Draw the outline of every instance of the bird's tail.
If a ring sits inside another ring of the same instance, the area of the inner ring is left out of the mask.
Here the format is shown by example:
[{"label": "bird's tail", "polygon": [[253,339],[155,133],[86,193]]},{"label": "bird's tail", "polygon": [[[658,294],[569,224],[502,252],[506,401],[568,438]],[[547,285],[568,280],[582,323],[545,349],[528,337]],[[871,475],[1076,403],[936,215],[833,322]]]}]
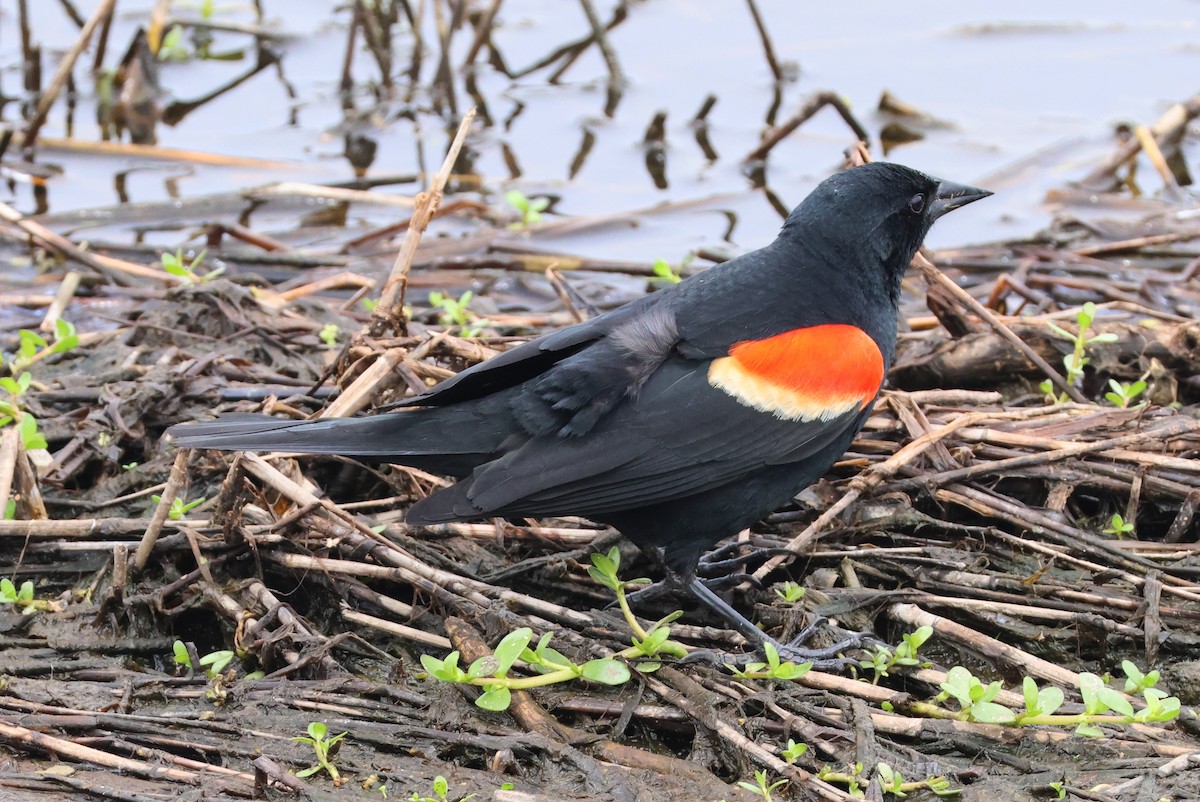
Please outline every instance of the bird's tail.
[{"label": "bird's tail", "polygon": [[503,416],[487,416],[461,405],[454,407],[412,409],[371,416],[297,421],[252,414],[227,414],[214,421],[179,424],[166,431],[178,446],[221,450],[274,451],[368,457],[452,475],[463,475],[494,456],[511,430],[504,425]]}]

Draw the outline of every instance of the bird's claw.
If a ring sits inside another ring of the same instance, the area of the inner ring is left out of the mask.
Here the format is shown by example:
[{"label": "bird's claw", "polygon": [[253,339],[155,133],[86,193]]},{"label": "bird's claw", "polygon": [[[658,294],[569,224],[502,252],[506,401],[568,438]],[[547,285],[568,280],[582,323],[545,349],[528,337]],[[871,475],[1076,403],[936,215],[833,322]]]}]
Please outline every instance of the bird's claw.
[{"label": "bird's claw", "polygon": [[707,649],[694,650],[681,660],[680,664],[703,664],[742,669],[752,663],[761,662],[765,645],[770,644],[775,648],[780,660],[796,663],[811,663],[813,668],[824,671],[834,671],[857,665],[857,660],[843,656],[845,651],[862,648],[867,644],[880,642],[871,632],[850,632],[832,627],[837,633],[847,635],[842,640],[829,646],[817,648],[804,648],[803,644],[820,628],[827,624],[827,619],[819,616],[787,643],[780,643],[765,636],[761,644],[753,652],[736,654]]}]

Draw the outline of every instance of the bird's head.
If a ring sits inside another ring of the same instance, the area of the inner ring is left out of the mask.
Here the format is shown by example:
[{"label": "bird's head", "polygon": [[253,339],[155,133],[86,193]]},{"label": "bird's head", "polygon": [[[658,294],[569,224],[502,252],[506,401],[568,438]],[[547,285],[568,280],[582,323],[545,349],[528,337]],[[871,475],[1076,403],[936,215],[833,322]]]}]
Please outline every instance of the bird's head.
[{"label": "bird's head", "polygon": [[792,212],[784,226],[781,239],[797,237],[802,241],[822,241],[826,252],[858,255],[857,265],[883,264],[891,287],[898,291],[899,281],[933,223],[948,212],[993,194],[979,188],[938,179],[899,164],[877,162],[843,171],[825,180]]}]

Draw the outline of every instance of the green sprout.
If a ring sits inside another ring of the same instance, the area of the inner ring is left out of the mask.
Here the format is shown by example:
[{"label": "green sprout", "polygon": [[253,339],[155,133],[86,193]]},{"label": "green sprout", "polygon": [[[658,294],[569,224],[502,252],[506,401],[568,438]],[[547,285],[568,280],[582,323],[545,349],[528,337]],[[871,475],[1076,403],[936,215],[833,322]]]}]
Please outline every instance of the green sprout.
[{"label": "green sprout", "polygon": [[430,293],[429,298],[430,305],[442,309],[438,321],[441,325],[458,327],[462,337],[478,337],[482,332],[482,328],[474,324],[479,317],[468,309],[468,305],[473,297],[473,293],[467,290],[457,299],[436,291]]},{"label": "green sprout", "polygon": [[[205,697],[216,705],[223,705],[229,693],[227,686],[236,679],[234,672],[224,673],[226,669],[238,655],[232,650],[218,650],[198,657],[199,667],[210,681],[205,691]],[[177,639],[173,644],[172,655],[175,663],[185,667],[190,671],[194,669],[188,645]],[[247,681],[256,681],[263,678],[264,674],[261,670],[245,674],[242,680]]]},{"label": "green sprout", "polygon": [[122,470],[129,472],[136,470],[139,465],[139,463],[135,461],[127,463],[121,465]]},{"label": "green sprout", "polygon": [[[985,684],[962,666],[955,666],[948,672],[946,681],[940,684],[941,692],[937,697],[939,703],[953,697],[961,707],[960,717],[970,721],[999,724],[1010,724],[1016,722],[1017,714],[1010,709],[993,701],[1002,690],[1002,683],[998,680]],[[1051,687],[1044,690],[1050,693],[1057,692],[1058,700],[1054,705],[1047,704],[1052,711],[1062,704],[1062,690]],[[1035,697],[1033,701],[1035,706],[1039,700]],[[1044,708],[1038,707],[1039,712]]]},{"label": "green sprout", "polygon": [[336,347],[341,330],[337,324],[331,323],[326,323],[318,333],[318,337],[327,347],[332,348]]},{"label": "green sprout", "polygon": [[656,258],[653,264],[653,273],[657,280],[669,284],[677,284],[682,281],[682,277],[677,273],[666,259],[660,258]]},{"label": "green sprout", "polygon": [[74,325],[62,318],[57,318],[54,325],[55,329],[54,341],[50,343],[39,333],[31,330],[23,329],[18,332],[18,351],[5,361],[13,377],[19,379],[21,373],[34,363],[54,354],[64,353],[73,349],[79,345],[79,338]]},{"label": "green sprout", "polygon": [[0,397],[0,428],[14,423],[20,432],[23,446],[26,450],[45,449],[49,445],[39,429],[37,420],[25,407],[23,398],[32,386],[33,378],[27,369],[33,364],[54,354],[64,353],[78,346],[79,339],[73,324],[59,317],[55,322],[55,335],[53,343],[49,343],[41,334],[31,330],[21,330],[18,334],[18,347],[16,353],[5,358],[4,363],[11,375],[0,378],[0,388],[6,397]]},{"label": "green sprout", "polygon": [[[1083,378],[1085,366],[1091,362],[1086,355],[1087,346],[1095,344],[1116,342],[1118,336],[1113,333],[1100,333],[1088,338],[1087,333],[1091,328],[1096,314],[1095,303],[1086,302],[1076,314],[1078,332],[1073,334],[1051,322],[1047,323],[1048,327],[1057,334],[1072,342],[1073,350],[1062,359],[1066,373],[1064,378],[1068,384],[1074,386]],[[1055,395],[1053,383],[1047,379],[1038,386],[1054,403],[1066,403],[1070,398],[1065,394]]]},{"label": "green sprout", "polygon": [[[199,657],[200,667],[210,679],[215,678],[224,671],[229,664],[236,656],[235,652],[228,650],[218,650]],[[187,647],[182,641],[176,640],[173,645],[173,658],[176,663],[190,669],[194,669]]]},{"label": "green sprout", "polygon": [[791,661],[781,661],[778,651],[775,645],[768,641],[763,644],[763,650],[766,660],[748,663],[744,667],[728,666],[734,676],[745,679],[764,679],[795,680],[801,678],[811,670],[812,662],[797,664]]},{"label": "green sprout", "polygon": [[34,583],[29,580],[24,581],[19,588],[9,578],[2,578],[0,582],[0,603],[17,605],[22,608],[22,612],[26,614],[36,611],[34,595]]},{"label": "green sprout", "polygon": [[645,629],[633,613],[627,598],[627,590],[649,583],[648,579],[642,578],[626,581],[619,580],[620,553],[618,548],[613,547],[605,554],[594,553],[589,557],[592,563],[587,572],[595,581],[613,592],[623,616],[633,633],[632,648],[625,650],[617,655],[631,659],[642,659],[637,668],[645,674],[656,670],[662,665],[655,659],[661,656],[684,657],[688,653],[682,645],[669,639],[670,630],[668,625],[682,616],[682,611],[674,611]]},{"label": "green sprout", "polygon": [[[413,792],[409,799],[409,802],[448,802],[449,784],[444,776],[439,775],[434,778],[432,789],[434,796],[421,796],[417,792]],[[473,793],[460,798],[457,802],[464,802],[478,795]],[[386,798],[386,791],[384,794]]]},{"label": "green sprout", "polygon": [[310,722],[307,728],[308,736],[294,737],[290,740],[311,744],[314,750],[317,762],[303,770],[296,772],[297,777],[305,778],[313,775],[323,770],[329,774],[335,785],[341,785],[342,781],[333,760],[340,746],[340,742],[349,732],[344,732],[332,737],[328,737],[328,728],[326,724],[321,722]]},{"label": "green sprout", "polygon": [[[1035,680],[1027,676],[1023,678],[1022,691],[1025,709],[1019,712],[994,701],[1003,687],[998,680],[985,684],[960,665],[951,668],[937,698],[938,703],[954,697],[960,709],[954,717],[966,721],[1017,726],[1049,725],[1054,726],[1074,726],[1077,734],[1092,737],[1101,737],[1100,724],[1116,725],[1170,721],[1180,714],[1180,701],[1153,687],[1142,687],[1141,694],[1144,706],[1136,711],[1127,697],[1115,689],[1107,686],[1099,676],[1086,672],[1079,674],[1079,692],[1084,704],[1084,712],[1080,714],[1057,714],[1064,701],[1064,691],[1054,686],[1039,688]],[[915,702],[912,710],[936,717],[944,715],[940,708]],[[1149,682],[1148,676],[1139,674],[1145,683]]]},{"label": "green sprout", "polygon": [[1062,800],[1066,798],[1067,793],[1067,789],[1063,781],[1054,781],[1049,783],[1049,787],[1057,794],[1053,797],[1057,800]]},{"label": "green sprout", "polygon": [[225,272],[225,266],[218,267],[211,271],[203,273],[197,271],[207,254],[207,250],[202,250],[197,254],[189,259],[183,255],[182,248],[172,254],[164,252],[161,256],[161,262],[166,273],[183,278],[186,284],[198,284],[211,281]]},{"label": "green sprout", "polygon": [[[875,765],[873,772],[883,793],[901,799],[916,791],[927,790],[940,797],[961,795],[961,790],[950,788],[950,782],[945,776],[931,776],[919,781],[905,781],[904,777],[887,763],[880,762]],[[870,781],[870,776],[864,772],[864,763],[858,762],[839,772],[826,765],[818,773],[818,778],[827,782],[845,785],[849,796],[855,798],[866,798],[864,788]]]},{"label": "green sprout", "polygon": [[1125,521],[1120,514],[1114,514],[1111,518],[1109,524],[1103,531],[1103,532],[1122,540],[1125,535],[1133,535],[1135,527],[1133,523]]},{"label": "green sprout", "polygon": [[863,764],[859,762],[849,766],[845,772],[837,772],[826,764],[817,774],[818,778],[826,782],[846,785],[848,795],[854,798],[865,798],[865,794],[860,784],[868,781],[862,777],[863,769]]},{"label": "green sprout", "polygon": [[875,673],[871,684],[877,684],[881,678],[889,676],[889,671],[896,666],[919,666],[918,650],[933,634],[933,627],[923,626],[915,631],[902,636],[902,642],[893,650],[881,645],[877,646],[869,659],[861,660],[859,664],[862,669],[870,669]]},{"label": "green sprout", "polygon": [[[204,503],[207,499],[203,497],[187,503],[183,498],[176,497],[172,502],[168,514],[169,520],[183,520],[186,514],[196,507]],[[151,500],[156,503],[162,503],[162,498],[157,495],[152,495]]]},{"label": "green sprout", "polygon": [[192,58],[192,53],[183,42],[183,25],[172,25],[170,30],[166,32],[158,46],[158,61],[187,61]]},{"label": "green sprout", "polygon": [[541,221],[542,217],[541,213],[549,207],[551,199],[544,197],[529,198],[519,190],[512,190],[505,194],[505,201],[521,215],[519,220],[508,225],[508,229],[516,231],[522,231],[534,224]]},{"label": "green sprout", "polygon": [[788,604],[795,604],[804,598],[807,589],[793,581],[789,580],[779,584],[774,589],[775,595]]},{"label": "green sprout", "polygon": [[766,802],[771,802],[774,798],[772,792],[787,785],[789,781],[785,779],[781,779],[769,784],[766,770],[756,771],[754,776],[756,782],[738,781],[736,785],[760,797]]},{"label": "green sprout", "polygon": [[[48,441],[40,431],[35,417],[27,411],[23,411],[17,424],[21,437],[23,447],[27,450],[46,449],[48,445]],[[0,416],[0,426],[6,425],[5,416]]]},{"label": "green sprout", "polygon": [[893,769],[889,764],[881,762],[875,765],[875,773],[879,780],[880,787],[883,793],[892,795],[898,798],[904,798],[914,791],[928,789],[938,796],[958,796],[962,791],[950,788],[950,782],[945,776],[932,776],[920,781],[910,782],[905,782],[901,774]]},{"label": "green sprout", "polygon": [[59,601],[51,600],[43,600],[34,598],[34,583],[29,580],[23,581],[19,587],[11,580],[3,577],[0,581],[0,604],[11,604],[21,607],[21,614],[31,614],[38,611],[47,612],[62,612],[63,606]]},{"label": "green sprout", "polygon": [[793,739],[789,739],[786,747],[780,751],[780,756],[789,764],[794,764],[796,760],[808,751],[808,745],[804,743],[798,743]]},{"label": "green sprout", "polygon": [[[442,661],[429,655],[421,655],[422,665],[430,676],[443,682],[469,684],[481,687],[484,691],[476,700],[476,705],[486,710],[499,711],[507,709],[511,701],[511,691],[550,685],[581,678],[609,685],[620,685],[630,680],[629,668],[612,658],[595,659],[579,666],[549,646],[552,633],[545,633],[534,648],[529,648],[533,635],[531,628],[520,628],[506,635],[495,648],[494,653],[475,660],[464,670],[458,666],[460,654],[454,650]],[[530,677],[509,677],[508,673],[519,659],[540,675]]]},{"label": "green sprout", "polygon": [[1110,392],[1105,393],[1105,399],[1121,408],[1128,408],[1133,401],[1147,389],[1147,383],[1143,380],[1138,380],[1131,383],[1122,383],[1113,379],[1109,379]]},{"label": "green sprout", "polygon": [[1156,686],[1160,678],[1160,672],[1156,669],[1143,674],[1130,660],[1123,660],[1121,666],[1126,678],[1124,689],[1126,693],[1139,693]]}]

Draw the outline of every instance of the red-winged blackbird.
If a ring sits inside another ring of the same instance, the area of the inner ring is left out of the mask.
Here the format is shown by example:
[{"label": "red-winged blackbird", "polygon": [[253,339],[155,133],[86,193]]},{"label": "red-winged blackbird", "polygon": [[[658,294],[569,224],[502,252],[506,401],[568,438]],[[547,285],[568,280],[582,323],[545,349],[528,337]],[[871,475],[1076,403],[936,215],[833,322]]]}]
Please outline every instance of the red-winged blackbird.
[{"label": "red-winged blackbird", "polygon": [[[502,517],[577,515],[613,525],[643,549],[659,549],[669,574],[754,642],[772,641],[694,577],[701,552],[763,518],[823,474],[847,448],[868,415],[894,357],[900,280],[932,223],[945,213],[992,194],[984,190],[943,181],[895,164],[875,163],[840,172],[821,183],[789,216],[775,242],[588,321],[548,334],[487,360],[400,405],[406,408],[373,416],[297,422],[243,414],[174,427],[168,432],[180,446],[365,456],[459,477],[459,482],[412,505],[406,520],[413,525]],[[785,654],[802,658],[811,653],[790,647]]]}]

